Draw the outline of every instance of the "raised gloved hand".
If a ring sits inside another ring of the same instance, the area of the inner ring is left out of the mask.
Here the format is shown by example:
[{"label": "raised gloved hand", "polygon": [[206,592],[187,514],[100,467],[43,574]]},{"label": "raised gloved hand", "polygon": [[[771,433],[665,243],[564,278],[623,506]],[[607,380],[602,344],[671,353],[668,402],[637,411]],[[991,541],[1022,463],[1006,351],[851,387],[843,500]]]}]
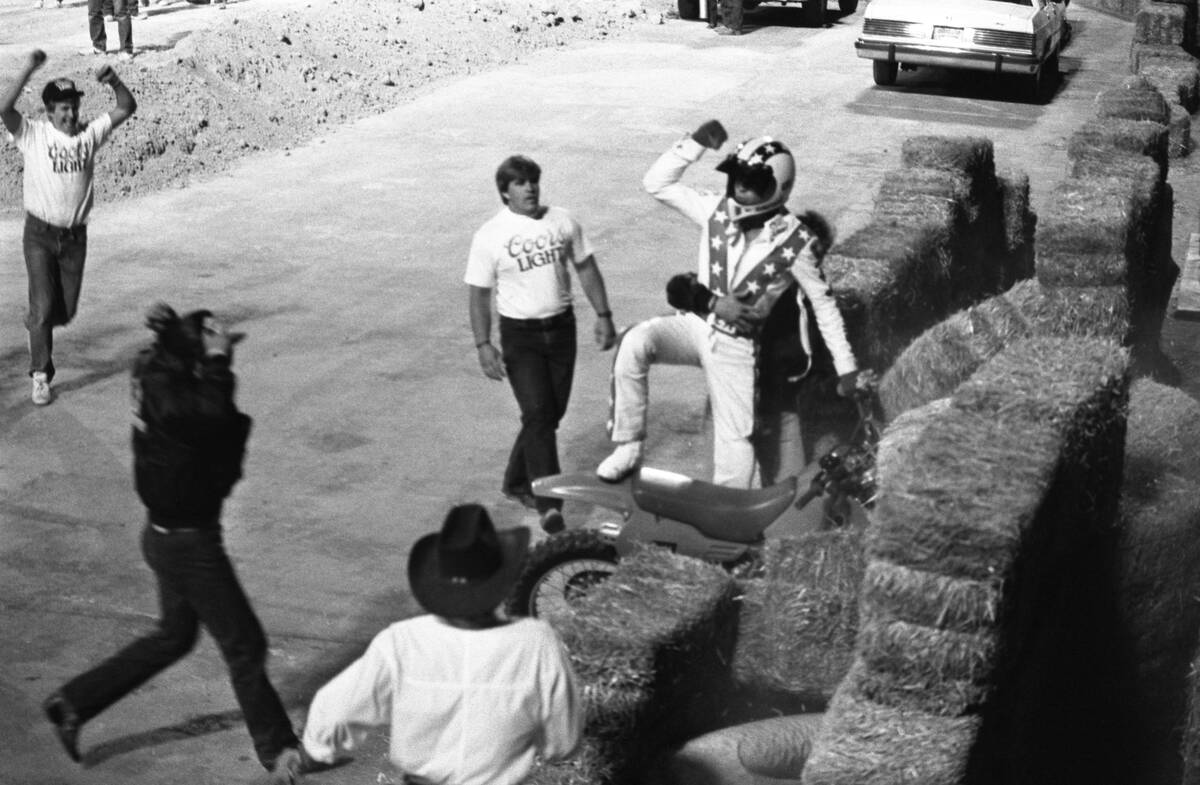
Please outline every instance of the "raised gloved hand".
[{"label": "raised gloved hand", "polygon": [[706,122],[691,134],[691,138],[698,143],[713,150],[718,150],[725,142],[728,138],[728,134],[722,125],[718,120],[713,119]]}]

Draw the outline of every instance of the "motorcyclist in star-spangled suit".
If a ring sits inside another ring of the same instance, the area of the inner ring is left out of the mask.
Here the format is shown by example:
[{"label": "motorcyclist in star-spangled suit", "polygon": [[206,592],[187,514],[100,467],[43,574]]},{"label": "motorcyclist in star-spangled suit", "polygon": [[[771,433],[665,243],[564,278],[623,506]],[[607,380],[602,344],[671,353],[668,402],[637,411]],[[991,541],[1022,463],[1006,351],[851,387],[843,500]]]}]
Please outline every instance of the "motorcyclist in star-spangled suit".
[{"label": "motorcyclist in star-spangled suit", "polygon": [[799,311],[795,335],[801,349],[796,375],[804,375],[812,353],[807,314],[810,307],[840,379],[839,392],[846,395],[853,387],[857,367],[837,305],[818,265],[826,242],[785,208],[794,182],[795,163],[785,144],[764,135],[745,141],[716,168],[728,176],[726,193],[702,193],[680,182],[684,172],[709,149],[719,150],[728,137],[722,124],[713,119],[668,149],[650,168],[642,180],[646,190],[658,200],[683,214],[701,227],[698,271],[695,275],[676,276],[668,286],[668,302],[683,312],[640,322],[623,337],[614,361],[611,437],[618,447],[596,469],[602,480],[619,481],[642,462],[648,392],[647,373],[651,363],[698,365],[705,371],[714,424],[714,483],[748,489],[755,480],[755,455],[751,440],[754,429],[756,364],[762,325],[782,296],[794,297]]}]

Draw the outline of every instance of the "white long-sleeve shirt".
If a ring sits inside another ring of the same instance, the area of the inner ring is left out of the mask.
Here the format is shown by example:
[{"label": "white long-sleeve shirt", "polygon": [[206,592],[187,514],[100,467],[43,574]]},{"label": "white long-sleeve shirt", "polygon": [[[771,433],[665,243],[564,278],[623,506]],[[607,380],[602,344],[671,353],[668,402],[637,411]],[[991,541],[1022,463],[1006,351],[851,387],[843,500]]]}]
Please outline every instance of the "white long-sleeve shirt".
[{"label": "white long-sleeve shirt", "polygon": [[[681,182],[684,171],[701,157],[707,148],[687,136],[676,143],[654,162],[643,177],[643,188],[662,203],[676,210],[701,227],[698,267],[698,279],[701,284],[713,289],[710,276],[709,251],[712,241],[709,235],[709,219],[726,197],[716,193],[703,193]],[[794,260],[790,269],[791,276],[799,285],[797,300],[800,310],[799,326],[801,342],[806,353],[812,354],[804,298],[811,303],[816,321],[839,375],[854,372],[857,364],[845,332],[844,323],[831,290],[818,268],[818,261],[809,244]],[[769,225],[752,240],[747,242],[745,233],[739,231],[724,238],[727,243],[728,280],[731,292],[736,290],[746,277],[799,223],[799,219],[786,212],[773,221],[783,219],[778,229]]]},{"label": "white long-sleeve shirt", "polygon": [[568,656],[554,630],[542,620],[523,619],[487,629],[459,629],[430,614],[395,623],[377,635],[363,655],[317,692],[311,705],[302,739],[306,752],[316,761],[330,763],[359,746],[369,728],[391,725],[389,757],[397,769],[439,785],[518,785],[528,776],[536,753],[551,761],[569,756],[580,742],[583,720],[581,703]]}]

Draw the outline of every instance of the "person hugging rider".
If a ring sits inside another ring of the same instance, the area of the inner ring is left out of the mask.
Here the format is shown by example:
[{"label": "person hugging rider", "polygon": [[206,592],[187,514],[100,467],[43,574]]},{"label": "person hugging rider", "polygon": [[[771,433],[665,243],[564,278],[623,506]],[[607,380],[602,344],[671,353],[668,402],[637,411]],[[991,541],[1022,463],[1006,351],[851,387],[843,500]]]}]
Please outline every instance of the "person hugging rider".
[{"label": "person hugging rider", "polygon": [[667,286],[668,302],[681,313],[653,318],[634,326],[622,339],[614,363],[611,437],[618,448],[596,468],[601,479],[617,482],[641,464],[648,394],[646,373],[653,362],[698,365],[705,371],[714,424],[714,483],[748,489],[755,482],[755,454],[752,438],[755,422],[756,381],[760,357],[775,364],[769,374],[791,380],[808,373],[814,351],[813,324],[819,332],[839,377],[838,394],[850,395],[857,377],[857,367],[837,304],[819,266],[832,235],[824,221],[809,213],[804,221],[785,208],[794,182],[795,162],[786,144],[763,135],[743,142],[716,167],[728,177],[724,194],[704,194],[680,182],[684,171],[708,149],[719,150],[729,136],[719,121],[711,120],[673,146],[652,165],[642,182],[649,193],[702,227],[698,272],[674,276]]}]

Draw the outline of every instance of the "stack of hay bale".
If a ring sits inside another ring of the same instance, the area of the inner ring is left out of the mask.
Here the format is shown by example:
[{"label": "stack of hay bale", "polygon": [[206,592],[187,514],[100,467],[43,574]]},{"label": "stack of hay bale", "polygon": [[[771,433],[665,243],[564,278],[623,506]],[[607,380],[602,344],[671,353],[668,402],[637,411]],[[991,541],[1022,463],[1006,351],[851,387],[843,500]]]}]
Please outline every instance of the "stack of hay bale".
[{"label": "stack of hay bale", "polygon": [[1120,86],[1097,96],[1098,119],[1087,122],[1068,140],[1069,176],[1054,189],[1038,228],[1036,275],[1044,286],[1096,287],[1096,297],[1126,298],[1131,321],[1127,342],[1141,349],[1157,347],[1170,291],[1178,271],[1170,255],[1174,203],[1172,187],[1166,183],[1168,165],[1169,119],[1162,95],[1144,79],[1132,76]]},{"label": "stack of hay bale", "polygon": [[764,549],[760,574],[739,581],[742,593],[737,639],[732,665],[733,682],[744,699],[790,713],[823,709],[850,666],[858,623],[858,594],[864,570],[862,532],[849,529],[818,532],[795,537],[769,540]]},{"label": "stack of hay bale", "polygon": [[867,538],[867,567],[861,595],[861,624],[854,665],[839,687],[802,779],[810,785],[976,781],[1051,783],[1122,780],[1130,757],[1124,741],[1126,709],[1105,686],[1128,679],[1119,669],[1129,663],[1111,645],[1118,618],[1111,573],[1114,524],[1122,462],[1127,396],[1127,354],[1113,341],[1078,338],[1030,338],[1017,341],[991,359],[946,400],[909,413],[887,431],[880,453],[880,495]]},{"label": "stack of hay bale", "polygon": [[1033,218],[1029,208],[1028,180],[1022,173],[1000,178],[996,174],[991,140],[978,138],[918,137],[905,140],[902,151],[903,168],[886,174],[876,200],[871,223],[837,244],[823,263],[844,318],[861,365],[884,369],[913,337],[957,308],[1004,289],[1014,281],[1029,274]]},{"label": "stack of hay bale", "polygon": [[1113,642],[1132,657],[1131,682],[1114,686],[1132,696],[1131,745],[1141,784],[1200,783],[1200,678],[1191,662],[1200,625],[1200,450],[1200,404],[1182,391],[1143,378],[1131,387],[1116,556],[1121,633]]},{"label": "stack of hay bale", "polygon": [[530,781],[536,785],[598,785],[631,782],[661,748],[715,727],[726,702],[728,671],[737,625],[736,588],[733,578],[719,566],[675,555],[663,548],[647,547],[624,559],[614,574],[579,601],[571,615],[556,621],[556,628],[568,649],[584,694],[586,709],[585,741],[581,750],[571,761],[538,767]]},{"label": "stack of hay bale", "polygon": [[1160,91],[1169,104],[1169,123],[1171,127],[1170,155],[1176,157],[1188,155],[1191,151],[1190,116],[1200,108],[1200,62],[1190,54],[1200,41],[1197,31],[1197,0],[1168,1],[1142,0],[1136,9],[1134,33],[1130,53],[1130,72],[1146,79]]}]

